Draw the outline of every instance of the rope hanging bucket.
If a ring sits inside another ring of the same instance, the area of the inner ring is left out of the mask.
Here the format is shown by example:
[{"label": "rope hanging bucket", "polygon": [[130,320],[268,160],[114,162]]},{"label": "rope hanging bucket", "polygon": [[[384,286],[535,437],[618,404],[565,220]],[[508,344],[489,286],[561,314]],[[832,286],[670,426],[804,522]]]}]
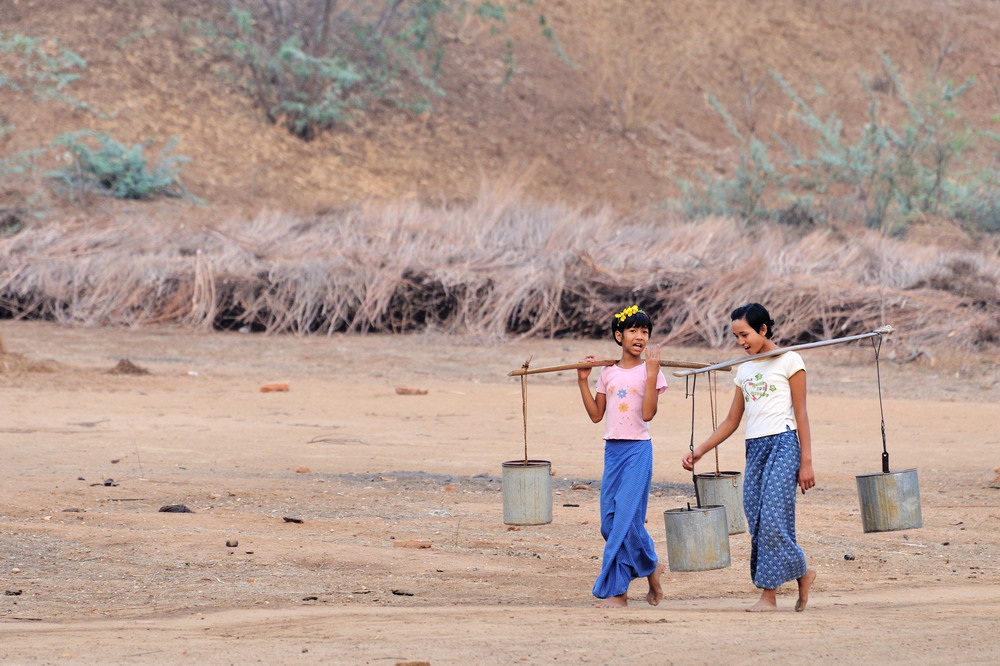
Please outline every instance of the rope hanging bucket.
[{"label": "rope hanging bucket", "polygon": [[857,475],[856,479],[864,533],[893,531],[923,527],[917,469],[909,469],[894,472],[890,471],[886,442],[884,412],[882,408],[882,401],[879,362],[880,339],[877,345],[873,339],[875,354],[881,418],[882,456],[882,471],[877,473]]},{"label": "rope hanging bucket", "polygon": [[527,393],[526,376],[530,362],[530,358],[523,364],[520,378],[522,397],[522,412],[524,428],[524,459],[502,462],[502,483],[503,523],[509,525],[524,526],[550,524],[552,518],[551,462],[546,460],[529,460],[527,444]]},{"label": "rope hanging bucket", "polygon": [[[692,470],[692,480],[694,484],[697,507],[690,506],[664,511],[668,561],[669,569],[673,572],[694,572],[725,568],[731,565],[729,538],[730,531],[727,506],[723,504],[704,504],[697,476]],[[693,453],[694,445],[694,427],[695,423],[694,394],[696,378],[691,378],[689,392],[686,385],[686,396],[692,399],[691,443],[690,448]],[[740,518],[742,518],[742,504],[740,500]]]},{"label": "rope hanging bucket", "polygon": [[[743,533],[747,530],[743,502],[743,474],[738,471],[719,471],[719,448],[715,447],[715,473],[702,473],[693,476],[699,505],[722,505],[726,511],[728,535]],[[708,373],[710,408],[713,431],[718,427],[717,410],[718,401],[717,392],[717,372]]]}]

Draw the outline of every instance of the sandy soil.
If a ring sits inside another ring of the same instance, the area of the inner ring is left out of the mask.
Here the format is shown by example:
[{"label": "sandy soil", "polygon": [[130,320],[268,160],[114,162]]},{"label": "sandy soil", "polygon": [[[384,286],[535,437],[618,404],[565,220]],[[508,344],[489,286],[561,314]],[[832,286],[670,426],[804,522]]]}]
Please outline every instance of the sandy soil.
[{"label": "sandy soil", "polygon": [[[438,336],[298,338],[196,333],[178,330],[77,330],[41,323],[0,321],[5,354],[0,361],[2,470],[0,526],[0,660],[4,663],[462,663],[719,663],[732,662],[996,663],[1000,607],[1000,490],[997,481],[1000,406],[995,354],[957,364],[882,360],[882,388],[889,451],[894,469],[918,468],[924,525],[916,530],[863,534],[854,476],[880,470],[879,404],[871,348],[841,346],[805,352],[810,374],[810,406],[818,487],[799,499],[799,539],[818,575],[806,613],[793,613],[794,583],[780,589],[778,614],[744,614],[757,595],[748,577],[748,535],[731,536],[732,567],[706,572],[667,572],[659,607],[646,605],[644,581],[635,581],[626,611],[595,610],[590,590],[599,567],[598,493],[602,427],[586,419],[571,372],[529,377],[527,441],[530,457],[553,461],[553,523],[517,528],[502,523],[501,463],[525,455],[520,384],[506,374],[532,355],[532,367],[572,362],[591,352],[610,358],[618,349],[609,341],[519,341],[497,344]],[[652,428],[656,459],[648,527],[666,561],[663,511],[694,500],[690,478],[678,464],[690,441],[691,405],[680,379],[672,379]],[[667,349],[663,357],[712,362],[737,357],[733,350]],[[701,383],[695,401],[698,438],[710,430],[709,393]],[[740,443],[732,440],[721,447],[720,467],[741,470]],[[110,374],[123,358],[150,374]],[[288,382],[289,391],[261,392],[271,382]],[[427,389],[424,395],[399,395],[395,387]],[[194,513],[161,512],[182,503]]]}]

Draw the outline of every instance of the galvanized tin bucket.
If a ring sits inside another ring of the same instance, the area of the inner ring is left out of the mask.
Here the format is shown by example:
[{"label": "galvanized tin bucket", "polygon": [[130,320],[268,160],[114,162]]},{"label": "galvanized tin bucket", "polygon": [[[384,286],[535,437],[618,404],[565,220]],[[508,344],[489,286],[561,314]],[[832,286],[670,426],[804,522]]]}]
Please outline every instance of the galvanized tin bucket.
[{"label": "galvanized tin bucket", "polygon": [[726,511],[728,534],[732,535],[746,532],[746,526],[743,502],[743,494],[742,473],[738,471],[724,471],[717,473],[705,473],[697,474],[695,478],[698,493],[698,497],[703,505],[723,505]]},{"label": "galvanized tin bucket", "polygon": [[503,523],[509,525],[538,525],[552,523],[551,461],[538,460],[517,460],[502,462]]},{"label": "galvanized tin bucket", "polygon": [[856,476],[864,532],[884,532],[922,527],[922,520],[918,480],[916,468],[894,472],[883,472]]},{"label": "galvanized tin bucket", "polygon": [[724,505],[707,505],[707,506],[670,509],[664,511],[669,569],[676,572],[688,572],[709,570],[723,568],[730,565],[730,553],[726,512]]}]

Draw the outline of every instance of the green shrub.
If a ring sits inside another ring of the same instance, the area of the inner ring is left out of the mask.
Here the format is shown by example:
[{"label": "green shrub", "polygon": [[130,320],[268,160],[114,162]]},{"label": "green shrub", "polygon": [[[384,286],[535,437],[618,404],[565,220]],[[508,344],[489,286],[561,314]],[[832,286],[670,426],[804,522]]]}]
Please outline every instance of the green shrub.
[{"label": "green shrub", "polygon": [[756,137],[743,138],[728,113],[713,97],[709,100],[723,119],[729,132],[743,145],[733,178],[703,177],[699,186],[681,180],[682,199],[670,204],[692,219],[709,215],[727,215],[746,220],[771,219],[797,225],[830,219],[858,222],[887,234],[903,233],[914,221],[937,217],[961,221],[970,230],[1000,232],[1000,198],[993,194],[1000,179],[996,164],[974,170],[970,164],[985,157],[976,140],[985,137],[1000,141],[1000,135],[975,131],[962,120],[957,100],[974,84],[971,79],[956,87],[950,82],[933,81],[916,96],[910,94],[889,59],[883,56],[884,70],[890,74],[893,92],[906,112],[903,120],[894,126],[883,115],[879,99],[869,81],[862,76],[862,85],[869,99],[868,120],[852,143],[836,114],[824,119],[776,73],[771,74],[794,105],[796,118],[812,131],[816,143],[810,151],[776,138],[785,151],[785,160],[771,161],[767,146]]},{"label": "green shrub", "polygon": [[709,96],[710,104],[722,118],[730,134],[741,143],[740,159],[732,179],[713,177],[699,170],[700,184],[696,185],[684,180],[678,182],[682,192],[679,208],[686,217],[695,219],[714,215],[732,217],[750,222],[777,218],[778,210],[769,204],[785,190],[788,177],[782,174],[770,159],[767,146],[755,136],[744,137],[729,114],[714,96]]},{"label": "green shrub", "polygon": [[66,147],[73,156],[73,163],[49,175],[75,191],[80,190],[100,192],[121,199],[145,200],[160,196],[187,196],[186,190],[179,181],[180,165],[190,162],[190,158],[179,155],[170,155],[177,142],[176,137],[171,138],[161,152],[155,166],[150,168],[143,153],[150,143],[136,144],[129,148],[105,134],[84,130],[60,136],[56,140],[56,145]]},{"label": "green shrub", "polygon": [[88,65],[83,58],[74,52],[61,46],[54,40],[0,32],[0,55],[9,57],[10,64],[0,69],[0,90],[6,87],[14,91],[29,92],[36,100],[53,99],[91,112],[106,117],[91,106],[65,93],[68,86],[79,79]]},{"label": "green shrub", "polygon": [[[309,141],[323,131],[348,123],[360,111],[385,101],[416,112],[432,110],[432,98],[445,95],[438,83],[446,48],[441,32],[441,22],[475,16],[493,25],[494,29],[504,25],[510,12],[521,6],[530,6],[534,0],[505,0],[501,3],[476,0],[395,0],[377,3],[365,0],[271,0],[262,4],[249,0],[229,0],[229,23],[207,28],[224,53],[239,65],[237,80],[272,123],[283,125],[296,136]],[[508,39],[505,59],[507,79],[514,72],[513,51]],[[555,45],[551,29],[540,15],[541,33]]]},{"label": "green shrub", "polygon": [[17,67],[0,73],[0,88],[6,87],[16,90],[30,90],[38,97],[57,97],[65,87],[81,76],[76,70],[86,69],[86,62],[77,54],[54,43],[46,48],[45,41],[41,38],[0,32],[0,54],[14,55]]},{"label": "green shrub", "polygon": [[[806,155],[790,147],[791,167],[799,171],[797,181],[799,187],[826,195],[832,208],[857,210],[866,226],[890,233],[904,229],[915,218],[947,214],[950,208],[948,181],[960,175],[962,155],[970,148],[973,134],[961,119],[956,101],[973,85],[971,79],[956,88],[949,82],[930,84],[915,97],[911,96],[890,60],[883,55],[883,67],[892,79],[892,88],[906,110],[905,121],[894,127],[882,117],[879,100],[867,79],[861,81],[869,100],[868,120],[855,144],[845,140],[841,122],[835,115],[824,121],[777,73],[775,79],[796,106],[798,119],[815,132],[817,147],[811,154]],[[833,193],[836,185],[845,193],[840,200]]]},{"label": "green shrub", "polygon": [[0,176],[9,176],[33,171],[35,167],[35,159],[45,151],[41,149],[35,149],[20,152],[11,156],[0,158]]},{"label": "green shrub", "polygon": [[[68,95],[65,90],[81,77],[81,72],[86,69],[86,61],[75,53],[61,46],[54,40],[0,32],[0,92],[29,94],[35,100],[51,99],[98,113],[88,105]],[[12,176],[32,171],[36,168],[36,159],[46,151],[42,148],[36,148],[0,158],[0,177]],[[17,128],[0,112],[0,138],[15,132]]]},{"label": "green shrub", "polygon": [[973,232],[977,231],[1000,235],[1000,174],[995,170],[985,170],[970,181],[959,183],[948,183],[949,209],[950,217],[959,222],[968,230]]}]

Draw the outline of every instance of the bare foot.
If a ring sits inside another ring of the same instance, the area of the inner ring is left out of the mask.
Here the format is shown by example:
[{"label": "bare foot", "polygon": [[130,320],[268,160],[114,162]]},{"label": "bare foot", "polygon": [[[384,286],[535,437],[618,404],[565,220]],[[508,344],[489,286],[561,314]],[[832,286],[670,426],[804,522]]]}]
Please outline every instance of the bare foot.
[{"label": "bare foot", "polygon": [[808,601],[808,595],[810,588],[816,577],[816,572],[813,570],[808,570],[802,577],[798,579],[799,597],[795,605],[795,611],[800,612],[805,609]]},{"label": "bare foot", "polygon": [[761,597],[756,604],[746,609],[747,612],[769,612],[777,610],[776,599],[776,590],[763,590]]},{"label": "bare foot", "polygon": [[646,596],[647,601],[650,605],[655,606],[659,604],[663,597],[663,592],[660,581],[660,577],[664,570],[664,564],[658,563],[653,573],[647,577],[649,584],[649,590]]},{"label": "bare foot", "polygon": [[596,608],[622,608],[627,607],[627,593],[624,594],[610,597],[601,601],[600,603],[596,604]]}]

